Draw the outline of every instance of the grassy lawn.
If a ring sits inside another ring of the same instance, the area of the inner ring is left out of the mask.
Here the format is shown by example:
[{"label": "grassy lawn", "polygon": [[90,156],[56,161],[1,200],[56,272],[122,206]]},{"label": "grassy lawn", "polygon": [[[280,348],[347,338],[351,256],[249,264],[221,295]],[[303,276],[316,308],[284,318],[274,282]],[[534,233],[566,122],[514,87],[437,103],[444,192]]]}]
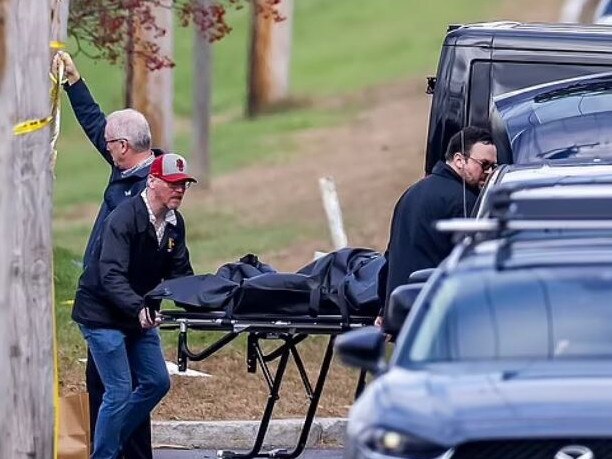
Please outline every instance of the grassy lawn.
[{"label": "grassy lawn", "polygon": [[[253,121],[244,120],[242,116],[246,90],[247,10],[230,13],[232,34],[214,46],[213,71],[213,123],[211,137],[213,175],[227,174],[253,163],[286,161],[297,151],[291,134],[307,129],[341,123],[353,115],[359,107],[350,106],[325,111],[316,102],[331,96],[346,95],[380,84],[433,74],[437,63],[439,48],[448,24],[491,17],[498,1],[484,0],[436,0],[425,2],[410,0],[296,0],[295,7],[291,90],[298,100],[315,101],[295,110],[265,116]],[[108,177],[108,168],[84,137],[71,112],[69,105],[64,101],[62,128],[56,169],[54,229],[57,314],[62,357],[83,356],[82,341],[75,326],[69,322],[70,307],[64,303],[71,299],[79,272],[79,262]],[[237,216],[201,206],[187,219],[204,223],[190,230],[189,241],[196,272],[213,269],[220,260],[228,261],[238,254],[284,247],[309,237],[315,229],[305,226],[267,222],[254,227]],[[188,156],[191,140],[190,115],[193,102],[191,64],[193,30],[177,28],[175,36],[175,110],[177,118],[176,150]],[[77,56],[77,65],[104,111],[109,112],[123,107],[122,69]]]}]

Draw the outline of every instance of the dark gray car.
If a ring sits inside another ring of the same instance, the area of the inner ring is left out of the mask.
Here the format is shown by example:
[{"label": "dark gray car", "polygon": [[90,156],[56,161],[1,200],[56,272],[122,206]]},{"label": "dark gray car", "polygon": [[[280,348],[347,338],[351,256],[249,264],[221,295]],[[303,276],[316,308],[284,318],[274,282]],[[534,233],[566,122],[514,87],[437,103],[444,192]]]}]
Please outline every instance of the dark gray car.
[{"label": "dark gray car", "polygon": [[[428,280],[418,297],[398,338],[394,353],[388,366],[383,360],[384,337],[374,328],[352,332],[339,338],[337,348],[344,361],[379,374],[358,399],[350,412],[344,457],[381,459],[388,457],[416,458],[593,459],[612,458],[612,236],[604,231],[590,235],[557,234],[553,240],[542,231],[507,235],[478,242],[464,242]],[[415,286],[409,285],[394,291],[392,309],[410,308]]]}]

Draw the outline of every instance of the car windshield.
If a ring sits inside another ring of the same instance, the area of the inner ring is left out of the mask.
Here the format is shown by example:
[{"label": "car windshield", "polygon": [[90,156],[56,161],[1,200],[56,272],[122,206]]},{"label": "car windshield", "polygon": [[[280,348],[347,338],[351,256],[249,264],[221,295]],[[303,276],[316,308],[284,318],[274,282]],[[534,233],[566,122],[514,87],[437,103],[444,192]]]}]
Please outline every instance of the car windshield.
[{"label": "car windshield", "polygon": [[573,160],[596,159],[609,161],[612,157],[612,131],[608,128],[612,122],[612,111],[589,115],[572,117],[551,121],[545,124],[529,127],[511,141],[516,163],[537,163],[552,160]]},{"label": "car windshield", "polygon": [[612,265],[601,265],[592,267],[559,267],[510,269],[483,274],[483,272],[460,273],[444,280],[418,312],[411,326],[398,359],[398,364],[408,366],[418,363],[515,359],[557,359],[591,357],[595,358],[612,357]]},{"label": "car windshield", "polygon": [[515,163],[540,163],[549,161],[602,160],[612,160],[612,132],[609,128],[612,118],[612,74],[603,74],[587,81],[568,83],[563,87],[532,93],[527,97],[519,95],[510,97],[503,97],[496,101],[492,114],[499,118],[498,122],[506,132]]}]

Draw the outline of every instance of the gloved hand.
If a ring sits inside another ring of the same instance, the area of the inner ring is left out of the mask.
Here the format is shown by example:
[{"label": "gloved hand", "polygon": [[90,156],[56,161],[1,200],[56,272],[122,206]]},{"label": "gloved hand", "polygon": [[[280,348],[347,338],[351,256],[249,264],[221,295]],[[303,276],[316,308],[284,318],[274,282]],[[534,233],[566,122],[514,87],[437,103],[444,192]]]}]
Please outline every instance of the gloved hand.
[{"label": "gloved hand", "polygon": [[77,82],[81,77],[70,55],[63,51],[58,51],[53,59],[52,66],[52,70],[54,74],[57,74],[57,70],[59,65],[59,62],[62,61],[64,65],[64,74],[68,81],[68,84],[71,85]]},{"label": "gloved hand", "polygon": [[156,316],[155,311],[154,311],[147,307],[143,307],[139,313],[139,319],[141,327],[145,330],[153,328],[159,326],[161,322],[161,318]]}]

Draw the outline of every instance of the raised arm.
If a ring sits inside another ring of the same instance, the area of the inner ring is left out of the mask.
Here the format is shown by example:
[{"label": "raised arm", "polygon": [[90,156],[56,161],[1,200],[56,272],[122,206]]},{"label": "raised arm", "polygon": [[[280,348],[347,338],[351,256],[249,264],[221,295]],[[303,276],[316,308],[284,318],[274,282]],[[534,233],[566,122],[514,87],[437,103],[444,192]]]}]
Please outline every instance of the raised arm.
[{"label": "raised arm", "polygon": [[85,83],[81,77],[70,55],[64,52],[58,52],[54,58],[53,66],[56,67],[60,60],[64,63],[65,71],[65,75],[68,81],[64,86],[77,120],[91,142],[109,164],[113,164],[112,159],[106,148],[105,136],[106,117],[94,99]]}]

